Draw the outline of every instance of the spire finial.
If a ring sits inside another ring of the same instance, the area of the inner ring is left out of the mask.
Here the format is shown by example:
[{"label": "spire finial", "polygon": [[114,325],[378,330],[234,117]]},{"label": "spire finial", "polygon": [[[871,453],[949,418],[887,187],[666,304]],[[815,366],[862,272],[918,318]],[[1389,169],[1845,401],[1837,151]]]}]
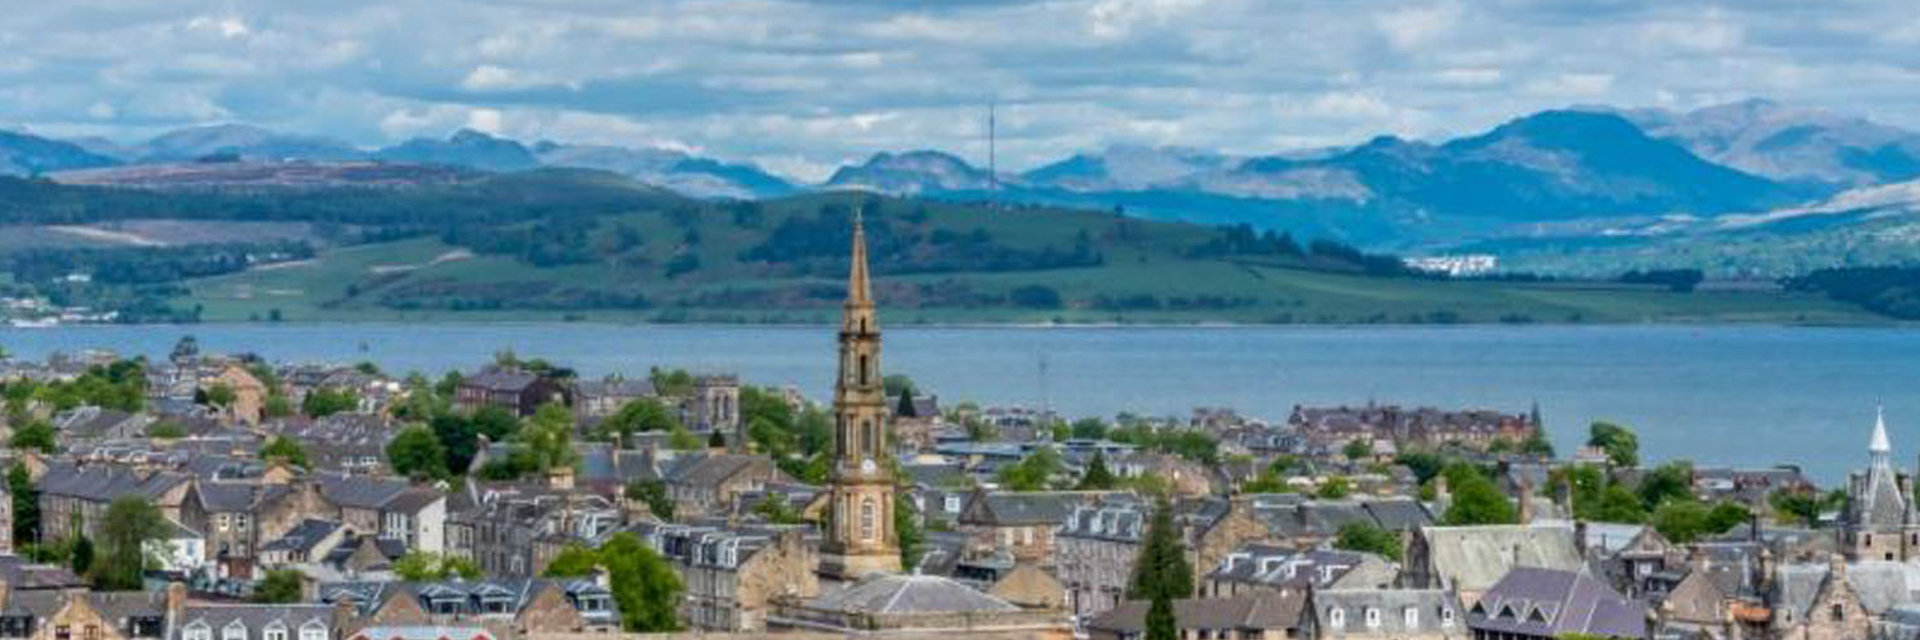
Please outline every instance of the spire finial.
[{"label": "spire finial", "polygon": [[850,259],[850,268],[846,303],[848,307],[871,306],[871,292],[867,250],[864,231],[864,218],[863,207],[856,205],[854,210]]},{"label": "spire finial", "polygon": [[1877,454],[1886,454],[1892,452],[1884,421],[1884,412],[1883,407],[1876,407],[1876,420],[1870,444],[1869,452]]}]

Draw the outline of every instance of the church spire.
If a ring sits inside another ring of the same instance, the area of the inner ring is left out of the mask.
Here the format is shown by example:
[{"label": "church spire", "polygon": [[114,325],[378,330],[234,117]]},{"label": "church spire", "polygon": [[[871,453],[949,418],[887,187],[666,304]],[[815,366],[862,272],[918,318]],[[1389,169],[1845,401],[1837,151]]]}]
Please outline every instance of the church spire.
[{"label": "church spire", "polygon": [[1890,441],[1886,431],[1883,407],[1876,407],[1876,421],[1870,442],[1869,451],[1877,459],[1882,458],[1891,453]]},{"label": "church spire", "polygon": [[858,306],[872,306],[872,300],[867,251],[862,210],[856,208],[853,220],[852,241],[848,287],[846,306],[850,308]]}]

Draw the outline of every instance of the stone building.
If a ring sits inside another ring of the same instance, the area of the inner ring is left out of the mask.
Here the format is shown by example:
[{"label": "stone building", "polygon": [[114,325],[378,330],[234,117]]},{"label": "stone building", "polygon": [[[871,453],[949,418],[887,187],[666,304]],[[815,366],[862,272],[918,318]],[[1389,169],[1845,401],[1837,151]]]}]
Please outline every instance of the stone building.
[{"label": "stone building", "polygon": [[511,367],[492,366],[463,378],[456,391],[455,408],[469,413],[485,406],[497,407],[521,417],[532,416],[540,406],[551,403],[567,405],[569,401],[569,389],[553,379],[533,372]]},{"label": "stone building", "polygon": [[[1306,594],[1298,593],[1280,594],[1268,593],[1231,598],[1181,599],[1173,602],[1175,622],[1179,638],[1220,638],[1251,639],[1312,637],[1313,623]],[[1137,640],[1144,637],[1149,602],[1131,601],[1097,616],[1086,623],[1087,636],[1093,640]]]},{"label": "stone building", "polygon": [[1607,638],[1644,638],[1648,636],[1646,604],[1624,597],[1586,571],[1567,571],[1518,566],[1481,595],[1480,599],[1468,608],[1466,622],[1476,640],[1551,640],[1577,634]]},{"label": "stone building", "polygon": [[643,524],[636,528],[646,542],[675,564],[685,588],[680,609],[681,616],[689,626],[710,631],[757,633],[767,631],[766,617],[777,599],[810,599],[820,595],[819,578],[815,572],[818,560],[813,543],[807,540],[802,527],[760,527],[727,529],[670,524]]},{"label": "stone building", "polygon": [[732,375],[703,375],[694,377],[692,396],[687,399],[686,424],[692,430],[705,432],[718,431],[725,434],[730,444],[735,442],[744,443],[747,439],[739,413],[739,379]]},{"label": "stone building", "polygon": [[49,542],[67,539],[83,531],[91,538],[98,539],[101,518],[112,501],[123,496],[136,495],[151,499],[165,516],[176,521],[180,519],[182,503],[190,482],[190,476],[178,473],[132,469],[117,465],[94,465],[82,466],[64,463],[51,463],[35,482],[40,492],[41,542]]},{"label": "stone building", "polygon": [[1850,559],[1908,562],[1920,562],[1920,519],[1912,503],[1911,478],[1895,469],[1891,462],[1891,447],[1882,415],[1877,417],[1869,444],[1870,464],[1865,473],[1855,472],[1849,476],[1841,546]]},{"label": "stone building", "polygon": [[244,368],[236,364],[229,366],[207,384],[225,386],[233,392],[233,401],[222,408],[222,417],[232,422],[239,422],[251,425],[258,425],[264,416],[268,392],[264,384]]},{"label": "stone building", "polygon": [[762,491],[770,483],[784,482],[786,478],[768,456],[718,453],[697,453],[682,456],[672,461],[663,471],[668,497],[674,501],[676,517],[683,518],[728,513],[741,495]]},{"label": "stone building", "polygon": [[830,590],[816,598],[801,600],[781,599],[769,622],[776,629],[804,630],[863,636],[927,637],[931,635],[979,634],[989,637],[1019,637],[1068,638],[1071,625],[1063,612],[1050,609],[1025,609],[946,577],[874,573],[841,589]]},{"label": "stone building", "polygon": [[1315,637],[1330,640],[1353,638],[1379,638],[1385,640],[1450,640],[1467,638],[1470,634],[1457,598],[1451,591],[1416,589],[1367,589],[1318,589],[1310,595]]},{"label": "stone building", "polygon": [[1576,546],[1573,528],[1557,525],[1486,525],[1459,527],[1423,527],[1412,537],[1401,577],[1402,586],[1429,589],[1451,588],[1457,590],[1463,602],[1470,605],[1478,601],[1480,594],[1490,588],[1517,566],[1572,571],[1581,567],[1584,560]]},{"label": "stone building", "polygon": [[522,578],[475,581],[413,582],[351,582],[322,584],[317,588],[321,602],[352,610],[356,631],[371,627],[445,627],[483,629],[495,639],[516,640],[554,634],[607,633],[618,629],[619,617],[610,590],[590,579],[534,579]]},{"label": "stone building", "polygon": [[820,572],[836,580],[850,581],[875,572],[892,572],[900,569],[897,533],[894,529],[895,487],[893,467],[888,462],[887,408],[880,363],[881,340],[868,269],[865,233],[857,214],[854,223],[847,294],[839,336],[839,357],[833,404],[835,435],[824,542],[821,548]]}]

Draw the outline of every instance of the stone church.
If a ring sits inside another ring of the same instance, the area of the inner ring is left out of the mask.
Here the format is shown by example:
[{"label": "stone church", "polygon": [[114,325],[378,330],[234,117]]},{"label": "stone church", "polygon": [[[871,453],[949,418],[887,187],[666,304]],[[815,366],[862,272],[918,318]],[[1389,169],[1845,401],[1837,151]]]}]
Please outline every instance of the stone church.
[{"label": "stone church", "polygon": [[1839,545],[1851,561],[1920,562],[1920,520],[1913,505],[1912,477],[1896,470],[1891,463],[1891,449],[1883,414],[1876,418],[1869,446],[1870,464],[1867,471],[1850,473],[1847,488],[1847,499]]}]

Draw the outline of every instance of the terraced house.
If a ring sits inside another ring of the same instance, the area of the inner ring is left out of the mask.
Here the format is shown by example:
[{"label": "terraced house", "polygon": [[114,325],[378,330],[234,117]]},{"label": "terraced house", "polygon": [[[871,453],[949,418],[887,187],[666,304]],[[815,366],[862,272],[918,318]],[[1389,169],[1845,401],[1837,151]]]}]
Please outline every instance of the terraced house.
[{"label": "terraced house", "polygon": [[754,633],[767,631],[767,615],[777,600],[810,599],[820,594],[820,580],[815,571],[819,561],[814,541],[809,541],[804,526],[762,526],[731,529],[671,524],[641,524],[634,529],[650,545],[673,562],[686,589],[680,608],[681,617],[692,627],[716,631]]},{"label": "terraced house", "polygon": [[[450,630],[467,629],[501,640],[517,640],[551,634],[610,633],[618,628],[619,615],[610,591],[603,585],[589,579],[560,579],[502,578],[479,581],[411,582],[345,582],[320,584],[317,590],[322,602],[352,613],[355,634],[375,628],[404,628],[437,627]],[[391,636],[371,632],[370,637],[386,638]],[[472,635],[453,635],[462,639]]]}]

